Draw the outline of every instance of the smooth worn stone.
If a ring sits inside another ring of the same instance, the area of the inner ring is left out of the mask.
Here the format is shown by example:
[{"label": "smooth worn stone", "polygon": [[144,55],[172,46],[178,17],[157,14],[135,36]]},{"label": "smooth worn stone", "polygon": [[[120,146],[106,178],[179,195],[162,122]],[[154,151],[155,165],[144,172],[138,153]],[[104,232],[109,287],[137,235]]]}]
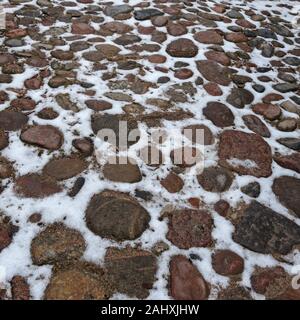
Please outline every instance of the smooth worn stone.
[{"label": "smooth worn stone", "polygon": [[103,100],[95,100],[89,99],[91,100],[86,100],[85,103],[87,107],[95,111],[104,111],[112,108],[112,104],[110,102]]},{"label": "smooth worn stone", "polygon": [[6,130],[9,131],[17,131],[21,129],[25,126],[28,121],[28,117],[22,113],[13,111],[3,110],[4,111],[0,111],[0,129]]},{"label": "smooth worn stone", "polygon": [[55,127],[51,125],[36,125],[28,128],[22,131],[20,138],[23,142],[34,145],[51,150],[55,150],[59,149],[62,145],[63,141],[63,136],[61,132]]},{"label": "smooth worn stone", "polygon": [[209,60],[211,60],[221,64],[225,66],[229,66],[231,64],[231,60],[224,52],[212,51],[208,51],[203,55]]},{"label": "smooth worn stone", "polygon": [[280,177],[275,179],[272,186],[272,189],[274,193],[282,204],[293,212],[299,217],[300,217],[300,180],[295,177],[287,176],[282,176]]},{"label": "smooth worn stone", "polygon": [[174,40],[170,43],[167,46],[166,51],[170,56],[175,57],[180,57],[191,58],[197,55],[198,51],[198,48],[191,39],[181,38],[180,39]]},{"label": "smooth worn stone", "polygon": [[[116,137],[115,141],[108,141],[119,148],[124,148],[126,149],[137,142],[140,138],[138,134],[139,133],[138,128],[138,123],[134,120],[130,120],[124,123],[119,115],[101,114],[103,115],[96,115],[92,116],[91,123],[92,129],[94,133],[98,135],[102,139],[104,139],[108,132],[102,132],[101,130],[111,129],[115,133]],[[133,137],[129,137],[131,130],[136,130],[137,136]],[[124,136],[126,137],[124,141]]]},{"label": "smooth worn stone", "polygon": [[234,33],[229,33],[225,35],[225,39],[228,41],[236,43],[245,42],[249,39],[245,36],[245,34],[241,32],[232,32]]},{"label": "smooth worn stone", "polygon": [[287,57],[283,59],[284,62],[289,65],[294,66],[299,66],[300,64],[300,58],[293,56],[291,57]]},{"label": "smooth worn stone", "polygon": [[230,276],[240,274],[243,272],[244,268],[244,261],[239,255],[232,251],[228,250],[218,250],[213,254],[212,259],[212,266],[215,271],[219,274],[223,275],[224,276]]},{"label": "smooth worn stone", "polygon": [[208,247],[212,245],[212,236],[211,234],[213,226],[213,221],[210,215],[207,211],[186,209],[179,210],[171,211],[169,219],[167,238],[170,241],[176,246],[181,249],[188,249],[192,247]]},{"label": "smooth worn stone", "polygon": [[93,142],[91,139],[87,138],[77,138],[79,139],[74,139],[72,142],[72,144],[79,152],[85,156],[90,156],[93,152],[94,149]]},{"label": "smooth worn stone", "polygon": [[197,180],[204,190],[211,192],[223,192],[229,189],[233,181],[233,174],[228,170],[224,168],[220,167],[207,167],[209,168],[205,168],[201,174],[197,176]]},{"label": "smooth worn stone", "polygon": [[276,90],[282,93],[285,93],[293,91],[297,91],[299,89],[299,85],[295,83],[281,83],[271,86]]},{"label": "smooth worn stone", "polygon": [[259,135],[240,131],[228,130],[221,133],[218,153],[220,165],[225,167],[238,173],[241,175],[252,175],[258,177],[269,177],[272,173],[271,165],[272,159],[271,148]]},{"label": "smooth worn stone", "polygon": [[257,84],[255,84],[252,86],[255,91],[261,93],[265,91],[265,87],[263,85]]},{"label": "smooth worn stone", "polygon": [[75,41],[70,44],[70,50],[74,52],[77,52],[85,50],[89,48],[90,46],[90,44],[85,41]]},{"label": "smooth worn stone", "polygon": [[105,257],[104,265],[107,272],[108,278],[111,282],[116,292],[122,293],[127,295],[130,297],[135,297],[139,299],[143,299],[147,297],[156,279],[157,263],[157,257],[149,251],[128,247],[121,249],[110,247],[107,251]]},{"label": "smooth worn stone", "polygon": [[205,145],[211,145],[213,144],[215,140],[213,134],[210,129],[206,126],[201,124],[193,124],[195,125],[190,125],[183,128],[183,133],[188,139],[194,143]]},{"label": "smooth worn stone", "polygon": [[1,214],[0,217],[0,252],[11,244],[12,241],[15,233],[17,232],[19,228],[12,223],[9,218]]},{"label": "smooth worn stone", "polygon": [[135,164],[133,159],[125,158],[116,158],[116,160],[114,164],[109,162],[104,165],[103,168],[103,174],[105,178],[111,181],[125,183],[134,183],[138,182],[142,180],[142,176],[139,168],[137,164]]},{"label": "smooth worn stone", "polygon": [[202,275],[198,270],[186,257],[181,255],[177,255],[172,257],[170,263],[169,293],[172,298],[176,300],[204,300],[208,298],[210,291],[208,283],[205,280]]},{"label": "smooth worn stone", "polygon": [[95,33],[95,29],[88,24],[87,23],[79,22],[73,22],[72,27],[70,28],[72,28],[71,32],[74,34],[81,34],[79,35],[91,34]]},{"label": "smooth worn stone", "polygon": [[220,215],[224,217],[226,217],[230,208],[230,206],[228,202],[224,200],[221,200],[217,201],[214,205],[214,210]]},{"label": "smooth worn stone", "polygon": [[167,176],[160,181],[161,185],[170,193],[176,193],[180,191],[183,188],[184,184],[183,180],[176,174],[172,172],[170,172]]},{"label": "smooth worn stone", "polygon": [[84,252],[86,245],[83,237],[79,231],[69,228],[60,223],[55,223],[48,226],[33,239],[31,243],[31,254],[32,260],[34,265],[54,264],[60,262],[64,262],[80,259]]},{"label": "smooth worn stone", "polygon": [[88,205],[86,212],[86,222],[89,229],[97,235],[106,238],[117,240],[117,241],[132,240],[137,238],[147,229],[150,218],[148,213],[136,200],[124,193],[106,190],[99,194],[94,195]]},{"label": "smooth worn stone", "polygon": [[241,191],[245,194],[251,197],[256,198],[260,195],[261,188],[259,183],[255,181],[256,182],[251,182],[248,184],[242,187],[241,186]]},{"label": "smooth worn stone", "polygon": [[299,245],[300,241],[300,228],[296,223],[267,207],[255,201],[253,201],[245,210],[243,215],[235,230],[233,237],[234,241],[246,248],[255,252],[266,254],[288,254],[292,249],[294,245]]},{"label": "smooth worn stone", "polygon": [[137,35],[125,34],[115,39],[114,42],[115,43],[118,45],[127,46],[127,45],[131,45],[135,43],[140,42],[142,39],[138,36]]},{"label": "smooth worn stone", "polygon": [[173,36],[180,36],[186,34],[188,32],[187,28],[183,25],[179,23],[177,23],[169,22],[167,25],[167,30],[168,34],[172,35]]},{"label": "smooth worn stone", "polygon": [[228,68],[224,67],[221,66],[221,65],[214,61],[208,60],[199,60],[201,61],[196,61],[197,67],[199,71],[206,80],[214,82],[223,86],[227,86],[229,85],[231,81],[230,76],[230,72]]},{"label": "smooth worn stone", "polygon": [[60,187],[53,178],[42,176],[33,172],[32,174],[28,174],[17,178],[15,185],[15,191],[18,195],[29,198],[41,198],[45,197],[50,196],[61,191]]},{"label": "smooth worn stone", "polygon": [[206,107],[203,109],[203,113],[205,117],[212,121],[215,126],[223,128],[225,127],[234,125],[234,116],[231,110],[225,105],[219,102],[208,102]]},{"label": "smooth worn stone", "polygon": [[134,18],[137,20],[142,20],[140,21],[151,19],[152,17],[159,16],[164,14],[163,12],[157,9],[148,8],[150,9],[146,9],[135,11],[134,12]]},{"label": "smooth worn stone", "polygon": [[223,45],[223,38],[218,32],[211,30],[213,31],[209,31],[201,31],[194,34],[194,39],[199,42],[201,43],[208,44],[212,44]]},{"label": "smooth worn stone", "polygon": [[288,119],[283,119],[277,123],[277,126],[276,126],[278,130],[287,132],[294,131],[297,127],[297,120],[293,118],[286,118]]},{"label": "smooth worn stone", "polygon": [[112,289],[103,269],[96,265],[84,262],[76,262],[76,263],[62,267],[54,268],[52,275],[44,293],[44,300],[106,300],[112,295]]},{"label": "smooth worn stone", "polygon": [[281,108],[276,105],[268,103],[258,103],[253,106],[252,110],[257,114],[263,115],[265,119],[272,121],[279,118],[281,114]]},{"label": "smooth worn stone", "polygon": [[93,62],[97,62],[102,60],[104,59],[104,55],[99,51],[93,50],[95,51],[87,51],[82,54],[82,56],[85,60]]},{"label": "smooth worn stone", "polygon": [[233,88],[228,96],[227,95],[226,101],[231,105],[235,107],[240,109],[246,107],[244,106],[253,102],[254,98],[253,94],[249,91],[245,89],[241,88]]},{"label": "smooth worn stone", "polygon": [[209,82],[205,84],[204,83],[203,87],[207,92],[209,95],[214,96],[221,96],[223,93],[221,89],[217,84],[212,82]]},{"label": "smooth worn stone", "polygon": [[282,102],[280,105],[283,109],[289,112],[300,114],[300,106],[299,108],[296,104],[289,100]]},{"label": "smooth worn stone", "polygon": [[291,153],[293,154],[285,155],[275,154],[274,159],[281,167],[292,170],[298,173],[300,173],[300,153]]},{"label": "smooth worn stone", "polygon": [[87,163],[79,158],[73,157],[64,157],[60,158],[55,158],[51,160],[44,166],[43,171],[44,174],[54,178],[57,180],[63,180],[71,178],[77,175],[83,171],[87,168]]},{"label": "smooth worn stone", "polygon": [[290,138],[286,137],[288,138],[281,138],[276,141],[278,142],[286,147],[296,151],[300,151],[300,138]]},{"label": "smooth worn stone", "polygon": [[263,137],[269,138],[271,135],[271,134],[268,128],[257,116],[249,114],[250,115],[244,115],[242,118],[244,122],[248,129],[249,129],[255,133],[258,134]]}]

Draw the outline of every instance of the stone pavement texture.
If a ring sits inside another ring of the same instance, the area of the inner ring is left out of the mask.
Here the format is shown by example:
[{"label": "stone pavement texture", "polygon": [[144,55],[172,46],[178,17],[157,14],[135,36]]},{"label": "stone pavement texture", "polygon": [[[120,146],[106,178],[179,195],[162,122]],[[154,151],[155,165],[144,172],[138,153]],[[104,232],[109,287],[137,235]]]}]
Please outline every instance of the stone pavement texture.
[{"label": "stone pavement texture", "polygon": [[[206,299],[300,299],[300,289],[292,285],[292,279],[300,270],[300,31],[300,6],[298,1],[219,0],[114,0],[110,1],[88,0],[3,0],[1,10],[5,17],[5,23],[0,28],[0,299],[187,299],[201,300]],[[167,144],[175,133],[180,136],[185,128],[204,131],[202,144],[195,140],[195,135],[188,137],[189,146]],[[175,158],[183,150],[190,150],[194,156],[201,149],[205,169],[201,172],[192,171],[195,164],[185,159],[180,165]],[[111,129],[116,135],[115,146],[97,134],[102,129]],[[122,144],[133,128],[140,134],[129,143],[127,153]],[[120,131],[119,124],[125,120],[128,126],[124,134]],[[111,164],[108,157],[117,154],[117,164]],[[153,138],[150,146],[146,143],[149,135]],[[157,161],[146,157],[154,154]]]}]

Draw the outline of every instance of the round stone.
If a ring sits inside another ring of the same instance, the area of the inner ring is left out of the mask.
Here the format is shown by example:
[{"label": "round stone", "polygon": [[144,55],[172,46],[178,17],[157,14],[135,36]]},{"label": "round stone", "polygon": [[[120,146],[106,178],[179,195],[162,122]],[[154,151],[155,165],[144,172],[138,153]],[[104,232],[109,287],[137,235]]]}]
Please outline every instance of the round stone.
[{"label": "round stone", "polygon": [[167,46],[166,52],[171,56],[174,57],[180,57],[191,58],[197,55],[198,51],[198,49],[196,45],[191,40],[183,38],[179,38],[181,39],[174,40],[170,43]]},{"label": "round stone", "polygon": [[244,260],[237,254],[236,253],[229,250],[218,250],[213,254],[212,259],[212,264],[213,268],[217,273],[222,275],[225,276],[230,276],[240,274],[243,272],[244,268]]},{"label": "round stone", "polygon": [[137,238],[147,229],[150,217],[147,211],[134,199],[124,193],[111,191],[104,191],[101,193],[93,196],[86,210],[86,222],[89,229],[96,234],[102,237],[117,240],[117,241],[132,240]]}]

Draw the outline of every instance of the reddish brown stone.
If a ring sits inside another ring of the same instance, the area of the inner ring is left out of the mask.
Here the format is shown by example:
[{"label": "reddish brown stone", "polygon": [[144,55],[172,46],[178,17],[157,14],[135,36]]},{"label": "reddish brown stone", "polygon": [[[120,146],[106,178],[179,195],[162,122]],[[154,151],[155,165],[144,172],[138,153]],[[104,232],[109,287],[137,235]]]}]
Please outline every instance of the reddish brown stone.
[{"label": "reddish brown stone", "polygon": [[219,161],[220,165],[230,169],[242,175],[252,175],[258,177],[269,177],[272,173],[271,165],[272,159],[271,148],[259,135],[240,131],[228,130],[221,133],[218,155],[220,160]]},{"label": "reddish brown stone", "polygon": [[175,245],[181,249],[188,249],[192,247],[207,247],[212,245],[212,238],[211,234],[213,226],[213,221],[211,217],[208,212],[200,210],[183,209],[181,210],[176,210],[170,213],[169,224],[169,229],[167,235],[167,239],[171,241]]},{"label": "reddish brown stone", "polygon": [[166,61],[166,57],[162,55],[158,54],[155,54],[148,57],[149,62],[154,63],[161,64],[159,63],[164,63]]},{"label": "reddish brown stone", "polygon": [[168,192],[173,193],[179,192],[182,188],[183,188],[184,184],[183,180],[177,175],[176,174],[171,172],[165,178],[160,181],[161,184]]},{"label": "reddish brown stone", "polygon": [[174,76],[175,77],[179,79],[184,80],[192,77],[193,75],[193,71],[187,68],[181,68],[183,69],[179,69],[175,71]]},{"label": "reddish brown stone", "polygon": [[27,143],[39,146],[40,147],[47,148],[45,149],[55,150],[60,148],[63,142],[63,136],[61,132],[55,127],[50,125],[36,125],[22,131],[21,136],[21,140]]},{"label": "reddish brown stone", "polygon": [[87,163],[84,161],[78,158],[74,157],[63,157],[61,158],[53,159],[48,162],[43,169],[44,174],[54,178],[57,180],[63,180],[68,179],[77,175],[83,171],[87,168]]},{"label": "reddish brown stone", "polygon": [[[194,143],[209,145],[213,144],[215,140],[213,134],[210,129],[206,126],[201,124],[197,124],[193,125],[190,125],[183,128],[183,132],[182,132],[188,139]],[[198,142],[197,138],[198,139],[200,140]],[[203,141],[201,140],[203,137]]]},{"label": "reddish brown stone", "polygon": [[270,93],[263,97],[262,101],[267,104],[284,99],[285,98],[281,95],[276,93]]},{"label": "reddish brown stone", "polygon": [[208,298],[210,291],[209,286],[201,274],[198,270],[186,257],[178,255],[173,257],[170,262],[170,268],[169,289],[170,295],[176,300],[204,300]]},{"label": "reddish brown stone", "polygon": [[30,289],[29,285],[24,277],[17,275],[18,276],[14,276],[11,281],[11,285],[12,299],[15,300],[30,300]]},{"label": "reddish brown stone", "polygon": [[300,173],[300,153],[292,153],[294,154],[286,155],[279,155],[279,154],[274,156],[274,160],[282,167],[292,170],[298,173]]},{"label": "reddish brown stone", "polygon": [[224,217],[226,217],[230,208],[230,206],[228,202],[224,200],[221,200],[217,201],[214,205],[214,210],[219,214]]},{"label": "reddish brown stone", "polygon": [[191,58],[197,55],[198,51],[198,47],[191,40],[183,38],[181,38],[171,42],[167,47],[166,52],[170,55],[174,57],[180,57]]},{"label": "reddish brown stone", "polygon": [[286,273],[282,267],[276,267],[272,268],[257,269],[251,277],[251,285],[255,292],[265,295],[269,298],[274,298],[282,294],[286,291],[289,286],[289,282],[291,281]]},{"label": "reddish brown stone", "polygon": [[221,96],[223,93],[221,89],[216,83],[210,82],[205,84],[204,83],[203,87],[207,92],[209,95],[214,96]]},{"label": "reddish brown stone", "polygon": [[213,254],[212,259],[212,265],[214,270],[219,274],[226,276],[236,275],[242,273],[244,269],[244,260],[238,255],[236,253],[229,250],[218,250]]},{"label": "reddish brown stone", "polygon": [[225,39],[228,41],[237,43],[241,42],[245,42],[249,39],[245,36],[245,34],[241,32],[236,32],[232,33],[229,33],[225,35]]},{"label": "reddish brown stone", "polygon": [[169,22],[167,25],[167,31],[170,35],[175,36],[180,36],[186,34],[188,30],[187,29],[184,25],[179,23]]},{"label": "reddish brown stone", "polygon": [[209,30],[207,31],[202,31],[198,32],[194,35],[194,39],[199,42],[201,43],[208,44],[212,44],[223,45],[223,37],[217,32],[213,30]]},{"label": "reddish brown stone", "polygon": [[95,111],[104,111],[112,108],[112,104],[110,102],[103,100],[88,100],[84,102],[87,106],[89,108]]},{"label": "reddish brown stone", "polygon": [[52,195],[61,191],[61,188],[56,184],[55,180],[41,176],[37,174],[28,174],[23,176],[22,176],[17,179],[15,185],[15,189],[16,193],[22,196],[27,197],[37,198],[41,198]]},{"label": "reddish brown stone", "polygon": [[280,107],[277,106],[269,103],[268,104],[264,103],[259,103],[254,105],[252,110],[257,114],[263,115],[264,117],[265,118],[271,121],[272,121],[279,118],[281,114],[281,110]]},{"label": "reddish brown stone", "polygon": [[72,27],[72,31],[70,31],[74,34],[91,34],[95,33],[95,29],[86,23],[80,22],[73,22]]},{"label": "reddish brown stone", "polygon": [[26,97],[24,98],[19,98],[12,100],[10,106],[13,108],[15,108],[22,111],[29,111],[34,109],[36,105],[36,102],[32,99],[30,97]]},{"label": "reddish brown stone", "polygon": [[93,152],[94,149],[92,140],[88,138],[78,138],[80,139],[75,139],[72,141],[72,145],[79,151],[84,155],[86,156],[90,156]]},{"label": "reddish brown stone", "polygon": [[212,60],[221,64],[225,66],[229,66],[231,62],[230,58],[223,52],[213,51],[209,51],[204,53],[205,57],[209,60]]},{"label": "reddish brown stone", "polygon": [[20,112],[10,111],[5,110],[0,112],[0,129],[3,129],[9,131],[16,131],[24,127],[28,120],[28,117]]},{"label": "reddish brown stone", "polygon": [[197,67],[198,69],[203,76],[206,80],[214,82],[221,85],[227,86],[229,85],[231,81],[230,76],[230,72],[228,68],[222,66],[215,61],[207,60],[196,61]]}]

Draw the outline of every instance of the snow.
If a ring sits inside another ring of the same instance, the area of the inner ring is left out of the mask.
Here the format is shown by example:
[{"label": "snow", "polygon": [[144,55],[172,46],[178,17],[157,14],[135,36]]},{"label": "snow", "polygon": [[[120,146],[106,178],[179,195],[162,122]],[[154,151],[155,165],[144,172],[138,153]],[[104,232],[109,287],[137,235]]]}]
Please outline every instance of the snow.
[{"label": "snow", "polygon": [[[169,245],[170,249],[162,253],[158,260],[157,280],[147,299],[170,299],[167,289],[167,282],[170,258],[178,253],[184,255],[197,254],[201,259],[192,261],[208,282],[217,287],[227,287],[229,279],[215,273],[211,267],[212,250],[208,248],[192,248],[188,250],[179,249],[166,239],[167,221],[160,221],[161,211],[168,203],[176,207],[189,207],[188,198],[195,197],[202,199],[212,213],[214,224],[213,236],[217,249],[229,249],[241,255],[245,261],[245,269],[241,283],[246,286],[250,287],[250,276],[255,266],[261,267],[279,265],[291,273],[291,265],[300,264],[300,251],[295,250],[287,256],[288,263],[280,263],[270,255],[263,255],[245,249],[232,240],[233,224],[213,211],[213,204],[220,199],[227,200],[233,206],[237,206],[242,202],[250,203],[251,198],[240,192],[240,187],[252,181],[259,181],[262,191],[257,200],[300,225],[300,220],[291,215],[285,207],[279,203],[271,189],[274,178],[285,175],[300,177],[299,175],[272,162],[273,173],[272,177],[259,179],[249,176],[235,176],[234,182],[229,190],[220,194],[207,192],[200,187],[194,174],[179,175],[184,179],[185,185],[179,193],[171,194],[162,188],[157,178],[165,176],[172,166],[170,159],[166,156],[166,163],[158,169],[149,168],[137,157],[137,150],[146,145],[148,128],[140,123],[139,128],[142,134],[140,141],[130,148],[128,155],[136,160],[144,176],[142,181],[134,184],[114,183],[105,180],[100,168],[91,166],[82,174],[86,181],[84,187],[74,199],[66,196],[66,191],[40,200],[20,198],[14,193],[12,182],[0,195],[0,208],[21,230],[14,236],[12,244],[0,253],[0,280],[7,284],[14,275],[19,274],[28,278],[33,299],[40,299],[51,275],[51,266],[34,266],[30,254],[30,242],[44,228],[27,221],[32,213],[40,212],[44,225],[62,220],[67,226],[81,231],[87,244],[84,259],[101,265],[107,248],[111,246],[120,247],[140,245],[143,249],[150,249],[157,241],[163,241]],[[136,240],[119,243],[98,237],[87,228],[84,219],[84,212],[91,197],[105,189],[110,189],[134,194],[135,188],[153,193],[153,199],[148,202],[139,199],[140,203],[147,209],[151,216],[150,227]],[[46,83],[38,90],[30,91],[29,96],[40,103],[36,107],[37,112],[49,105],[59,113],[59,117],[54,120],[43,120],[32,114],[29,123],[50,124],[59,127],[65,136],[63,148],[66,155],[72,151],[71,141],[75,130],[82,136],[88,136],[92,133],[89,123],[92,111],[84,107],[85,96],[79,93],[84,90],[77,84],[64,88],[52,89]],[[160,148],[167,156],[171,150],[170,138],[181,136],[181,129],[186,126],[199,123],[207,125],[216,137],[222,131],[202,116],[202,110],[209,101],[223,101],[223,97],[229,94],[232,86],[221,88],[224,94],[221,99],[207,95],[201,87],[191,101],[180,104],[181,108],[195,113],[195,118],[174,122],[164,121],[163,126],[166,131],[172,133]],[[40,172],[44,165],[53,157],[60,154],[59,150],[51,153],[45,151],[40,154],[37,148],[23,144],[19,138],[20,132],[9,134],[10,146],[2,151],[2,155],[13,162],[15,169],[22,175],[31,172]],[[100,98],[109,90],[101,79],[102,71],[92,71],[91,63],[82,59],[78,72],[80,80],[95,83],[96,98]],[[170,82],[152,90],[146,95],[133,95],[134,101],[144,106],[147,98],[157,97],[162,98],[167,87],[172,84],[185,82],[177,79],[169,71]],[[78,104],[80,111],[75,113],[61,109],[53,97],[59,93],[69,93],[73,101]],[[11,84],[1,84],[1,90],[12,88],[21,88],[25,79],[31,78],[39,71],[35,68],[26,66],[26,70],[22,75],[18,75]],[[216,143],[211,146],[197,146],[205,156],[205,166],[217,165],[217,147]],[[245,7],[263,10],[266,6],[270,9],[276,5],[277,1],[260,1],[246,2],[233,0],[229,3],[239,6],[243,2]],[[248,132],[252,132],[244,127],[241,117],[249,113],[250,105],[241,110],[228,106],[235,116],[235,123],[232,128]],[[100,139],[95,139],[99,165],[104,163],[107,156],[114,154],[108,145]],[[287,153],[291,151],[275,141],[280,137],[280,132],[268,126],[271,132],[271,138],[265,138],[272,150]],[[195,72],[190,81],[194,82],[198,75],[194,61],[204,59],[205,47],[200,45],[198,53],[194,60],[182,58],[175,61],[189,62]],[[141,79],[154,82],[163,74],[154,71],[151,63],[144,59],[143,64],[151,70]],[[259,66],[267,66],[269,60],[262,57],[255,49],[251,55],[251,60]],[[253,168],[257,164],[250,160],[231,159],[229,164]],[[258,74],[252,73],[255,82],[263,84],[267,90],[263,93],[255,93],[255,104],[272,88],[270,84],[260,82],[257,78]],[[113,114],[122,113],[123,102],[112,101],[114,108],[106,112]],[[171,68],[176,59],[168,56],[164,67]],[[299,130],[285,133],[285,137],[299,137]],[[227,52],[235,49],[235,44],[227,42],[224,48]],[[175,38],[170,36],[158,54],[165,54],[165,46]],[[295,18],[288,14],[286,8],[282,8],[284,18],[290,20]],[[125,299],[129,297],[117,293],[111,299]],[[35,42],[26,36],[27,50]],[[65,190],[73,184],[75,178],[67,180]],[[264,73],[271,78],[275,78],[275,70]],[[118,70],[120,79],[130,71]],[[217,22],[220,29],[226,31],[226,25],[221,22]],[[55,27],[66,27],[65,22],[55,23]],[[146,105],[149,112],[157,110],[154,106]],[[141,1],[129,0],[128,5],[135,5]],[[297,117],[292,113],[284,111],[284,116]],[[211,293],[210,299],[216,297],[216,288]],[[114,0],[113,4],[123,4],[123,0]],[[5,12],[13,12],[16,8],[5,8]],[[254,298],[263,299],[263,297],[251,292]],[[106,43],[112,43],[113,37],[107,37]],[[285,51],[292,49],[291,45],[285,44]],[[132,25],[136,20],[130,19],[125,22]],[[250,75],[244,70],[239,70],[241,75]],[[1,105],[1,110],[8,108],[8,103]],[[12,51],[23,50],[23,47],[10,49]],[[8,90],[10,97],[15,97],[15,93]],[[193,39],[192,33],[183,37]],[[41,33],[49,28],[41,26]],[[251,89],[250,84],[246,84],[245,89]],[[84,4],[78,4],[78,9],[83,8]],[[147,26],[150,22],[144,21],[142,25]],[[42,97],[42,93],[47,93],[46,98]],[[213,1],[208,1],[208,5],[213,5]],[[106,17],[106,21],[114,21],[110,18]],[[124,48],[122,53],[129,53]],[[60,48],[68,49],[68,45]],[[140,36],[146,40],[147,36]],[[278,36],[280,42],[283,37]],[[97,24],[92,25],[97,28]]]}]

